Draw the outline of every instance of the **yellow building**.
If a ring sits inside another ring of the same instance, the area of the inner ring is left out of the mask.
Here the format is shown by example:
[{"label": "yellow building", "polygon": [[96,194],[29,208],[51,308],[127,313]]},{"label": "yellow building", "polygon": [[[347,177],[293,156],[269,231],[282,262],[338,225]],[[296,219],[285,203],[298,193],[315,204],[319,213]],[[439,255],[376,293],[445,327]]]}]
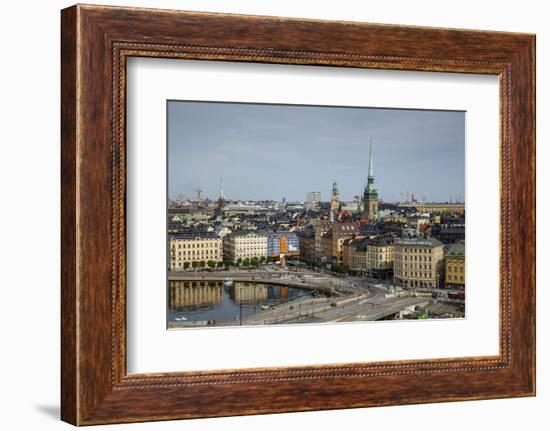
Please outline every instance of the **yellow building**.
[{"label": "yellow building", "polygon": [[454,243],[445,256],[445,283],[447,288],[452,289],[459,289],[463,290],[465,286],[465,247],[464,243]]},{"label": "yellow building", "polygon": [[396,284],[407,287],[423,287],[432,288],[439,287],[443,281],[442,279],[444,267],[444,247],[442,243],[434,238],[400,238],[395,240],[394,245],[394,276]]},{"label": "yellow building", "polygon": [[358,272],[363,273],[375,278],[387,278],[391,276],[393,268],[394,256],[393,239],[389,238],[377,238],[371,239],[363,237],[358,237],[345,240],[343,244],[343,264],[351,270]]},{"label": "yellow building", "polygon": [[212,232],[201,232],[199,233],[188,233],[172,235],[169,238],[169,271],[176,271],[185,269],[193,265],[193,261],[197,264],[203,263],[206,267],[209,261],[217,263],[222,261],[222,239],[216,234]]},{"label": "yellow building", "polygon": [[360,234],[359,224],[352,222],[343,222],[341,223],[336,223],[332,226],[331,233],[331,247],[330,256],[327,256],[327,258],[331,258],[339,262],[343,262],[343,244],[345,240],[356,236]]},{"label": "yellow building", "polygon": [[465,210],[465,206],[464,203],[430,203],[408,202],[403,202],[397,206],[406,208],[413,207],[419,212],[426,213],[454,214],[464,214]]},{"label": "yellow building", "polygon": [[394,247],[392,238],[386,238],[369,239],[367,242],[367,262],[366,266],[368,274],[372,277],[379,278],[385,278],[390,277],[393,271],[394,257]]}]

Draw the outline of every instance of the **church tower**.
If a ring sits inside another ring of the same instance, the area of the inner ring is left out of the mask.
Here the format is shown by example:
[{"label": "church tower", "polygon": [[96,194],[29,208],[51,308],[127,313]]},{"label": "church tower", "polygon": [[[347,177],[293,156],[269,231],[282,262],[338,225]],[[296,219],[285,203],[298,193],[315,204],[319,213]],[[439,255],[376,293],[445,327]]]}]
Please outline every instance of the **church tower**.
[{"label": "church tower", "polygon": [[365,186],[363,194],[363,215],[368,218],[376,218],[378,211],[378,192],[374,182],[374,168],[372,150],[372,142],[371,140],[369,160],[368,175],[367,183]]},{"label": "church tower", "polygon": [[220,177],[220,190],[217,204],[218,204],[216,209],[215,207],[215,214],[216,216],[220,216],[223,214],[223,210],[226,202],[223,190],[223,177]]},{"label": "church tower", "polygon": [[330,208],[332,212],[338,211],[340,203],[339,200],[339,193],[338,186],[336,181],[334,181],[333,184],[331,195],[331,206]]}]

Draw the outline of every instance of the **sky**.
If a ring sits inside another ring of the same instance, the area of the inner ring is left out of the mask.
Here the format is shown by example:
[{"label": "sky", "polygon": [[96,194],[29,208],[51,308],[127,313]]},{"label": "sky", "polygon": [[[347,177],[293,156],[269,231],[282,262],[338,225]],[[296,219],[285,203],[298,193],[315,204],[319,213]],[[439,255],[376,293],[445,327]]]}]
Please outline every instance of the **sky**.
[{"label": "sky", "polygon": [[204,197],[217,200],[222,176],[225,197],[229,200],[270,200],[305,201],[308,191],[321,191],[323,201],[329,201],[333,181],[337,181],[341,201],[351,201],[355,195],[361,194],[368,175],[369,147],[372,139],[375,181],[380,199],[389,202],[405,200],[404,193],[413,193],[419,199],[442,202],[465,198],[465,113],[461,111],[443,111],[311,106],[179,101],[168,101],[168,194],[171,199],[181,195],[194,199],[196,194],[193,190],[200,186]]}]

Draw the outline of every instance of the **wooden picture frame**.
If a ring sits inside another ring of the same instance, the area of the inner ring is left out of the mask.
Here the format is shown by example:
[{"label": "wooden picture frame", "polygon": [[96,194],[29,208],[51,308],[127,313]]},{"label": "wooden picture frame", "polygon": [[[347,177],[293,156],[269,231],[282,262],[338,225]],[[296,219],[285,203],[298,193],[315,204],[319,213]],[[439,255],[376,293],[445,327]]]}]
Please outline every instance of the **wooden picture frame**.
[{"label": "wooden picture frame", "polygon": [[[62,235],[61,416],[64,421],[80,425],[360,407],[526,396],[535,395],[535,35],[523,34],[232,15],[79,5],[62,10],[61,42],[62,172]],[[125,274],[125,149],[125,60],[131,56],[335,66],[359,68],[492,74],[500,77],[501,186],[500,251],[500,355],[492,357],[475,357],[256,369],[128,375],[126,371]]]}]

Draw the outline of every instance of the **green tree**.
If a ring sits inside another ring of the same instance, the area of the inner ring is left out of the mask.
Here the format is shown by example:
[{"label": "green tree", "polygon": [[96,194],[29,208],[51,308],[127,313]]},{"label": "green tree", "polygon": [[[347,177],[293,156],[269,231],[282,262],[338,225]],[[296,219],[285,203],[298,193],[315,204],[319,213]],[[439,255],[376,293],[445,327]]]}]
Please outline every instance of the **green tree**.
[{"label": "green tree", "polygon": [[216,266],[216,262],[215,262],[212,260],[208,260],[207,264],[209,268],[214,268]]},{"label": "green tree", "polygon": [[331,264],[331,267],[332,271],[342,274],[348,273],[347,272],[347,268],[344,266],[336,262],[335,262]]},{"label": "green tree", "polygon": [[224,266],[224,262],[220,261],[217,262],[217,267],[220,268],[222,268]]},{"label": "green tree", "polygon": [[196,269],[199,265],[200,264],[196,261],[193,261],[192,264],[192,268]]},{"label": "green tree", "polygon": [[237,260],[237,264],[240,266],[241,265],[243,261],[242,258],[238,258]]},{"label": "green tree", "polygon": [[188,269],[190,266],[190,262],[184,262],[184,269]]},{"label": "green tree", "polygon": [[250,264],[250,260],[249,258],[245,258],[243,262],[244,267],[245,266],[249,266]]},{"label": "green tree", "polygon": [[205,267],[206,263],[205,261],[200,261],[199,264],[201,268]]},{"label": "green tree", "polygon": [[253,257],[251,260],[251,265],[253,266],[257,266],[259,265],[259,261],[257,257]]}]

